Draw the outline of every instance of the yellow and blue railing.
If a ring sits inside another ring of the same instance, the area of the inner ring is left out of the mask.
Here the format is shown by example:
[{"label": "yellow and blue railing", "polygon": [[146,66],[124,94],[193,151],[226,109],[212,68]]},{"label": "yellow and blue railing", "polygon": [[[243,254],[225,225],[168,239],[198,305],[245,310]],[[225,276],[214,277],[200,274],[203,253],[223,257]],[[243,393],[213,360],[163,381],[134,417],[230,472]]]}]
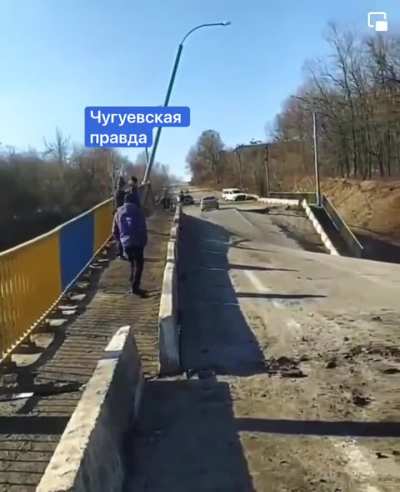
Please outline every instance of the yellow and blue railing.
[{"label": "yellow and blue railing", "polygon": [[113,208],[113,200],[109,199],[77,217],[49,232],[39,237],[4,252],[0,254],[0,361],[5,359],[18,344],[24,339],[55,305],[65,292],[74,282],[94,257],[110,238],[112,226]]}]

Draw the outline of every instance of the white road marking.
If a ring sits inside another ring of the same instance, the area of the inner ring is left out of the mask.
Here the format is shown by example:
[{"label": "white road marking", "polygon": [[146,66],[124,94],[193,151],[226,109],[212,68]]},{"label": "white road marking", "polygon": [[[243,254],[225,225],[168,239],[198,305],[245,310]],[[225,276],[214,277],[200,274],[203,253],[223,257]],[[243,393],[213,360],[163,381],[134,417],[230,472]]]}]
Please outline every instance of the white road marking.
[{"label": "white road marking", "polygon": [[203,239],[203,242],[208,242],[220,244],[227,245],[231,245],[231,242],[227,242],[224,237],[224,239]]},{"label": "white road marking", "polygon": [[206,306],[213,306],[232,307],[239,307],[240,305],[239,303],[235,302],[229,302],[213,301],[209,301],[197,300],[187,304],[187,306],[191,307],[192,306],[199,306],[197,305]]},{"label": "white road marking", "polygon": [[262,292],[268,293],[272,291],[271,290],[263,284],[253,271],[249,270],[243,270],[243,272],[250,282],[255,288],[257,291]]},{"label": "white road marking", "polygon": [[240,217],[246,224],[252,226],[250,227],[255,228],[254,224],[246,217],[237,209],[236,208],[234,209]]},{"label": "white road marking", "polygon": [[[246,275],[246,276],[255,289],[260,293],[270,293],[271,291],[265,284],[260,281],[260,280],[254,272],[250,270],[243,270],[244,275]],[[272,300],[272,303],[276,308],[280,309],[284,309],[285,306],[278,300]]]},{"label": "white road marking", "polygon": [[[334,440],[334,444],[335,448],[340,450],[340,451],[346,458],[348,460],[347,467],[352,474],[356,475],[357,478],[363,480],[374,479],[377,475],[371,464],[362,451],[356,440],[352,439],[348,439],[344,441],[339,441]],[[381,489],[367,483],[363,491],[368,492],[381,492]]]}]

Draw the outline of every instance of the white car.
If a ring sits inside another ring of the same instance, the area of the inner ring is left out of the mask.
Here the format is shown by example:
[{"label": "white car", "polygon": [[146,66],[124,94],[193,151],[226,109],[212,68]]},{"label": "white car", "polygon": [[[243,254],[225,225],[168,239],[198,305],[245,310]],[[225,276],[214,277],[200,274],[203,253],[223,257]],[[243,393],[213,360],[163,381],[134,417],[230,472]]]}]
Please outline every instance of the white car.
[{"label": "white car", "polygon": [[201,211],[203,211],[215,209],[219,209],[219,204],[218,199],[214,196],[206,196],[201,199],[200,206]]},{"label": "white car", "polygon": [[236,195],[242,193],[240,189],[238,188],[229,188],[227,189],[223,189],[222,192],[222,198],[227,201],[234,201],[235,194]]}]

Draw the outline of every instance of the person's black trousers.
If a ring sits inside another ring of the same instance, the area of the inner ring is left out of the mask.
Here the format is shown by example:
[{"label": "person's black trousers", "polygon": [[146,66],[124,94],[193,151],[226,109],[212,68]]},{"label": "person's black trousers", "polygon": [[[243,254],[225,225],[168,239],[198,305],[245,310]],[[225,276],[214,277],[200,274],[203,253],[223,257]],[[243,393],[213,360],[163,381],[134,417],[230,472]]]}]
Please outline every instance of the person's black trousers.
[{"label": "person's black trousers", "polygon": [[129,261],[131,265],[130,281],[132,285],[132,289],[139,289],[144,265],[144,247],[132,246],[127,248],[126,249],[126,253]]}]

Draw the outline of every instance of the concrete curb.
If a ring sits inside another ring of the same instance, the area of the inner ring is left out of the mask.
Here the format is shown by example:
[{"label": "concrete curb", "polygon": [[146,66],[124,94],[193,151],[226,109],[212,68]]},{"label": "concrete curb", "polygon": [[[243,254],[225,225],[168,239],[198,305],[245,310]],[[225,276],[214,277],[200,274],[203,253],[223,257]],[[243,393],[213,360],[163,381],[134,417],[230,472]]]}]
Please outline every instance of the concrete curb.
[{"label": "concrete curb", "polygon": [[180,204],[178,204],[177,208],[176,206],[176,211],[174,217],[174,221],[172,221],[176,224],[179,224],[182,212],[182,208]]},{"label": "concrete curb", "polygon": [[179,337],[179,329],[177,319],[177,281],[175,264],[170,262],[166,265],[164,273],[162,294],[160,303],[159,318],[159,351],[160,375],[172,375],[180,372]]},{"label": "concrete curb", "polygon": [[143,374],[133,332],[128,325],[119,329],[109,343],[92,376],[63,434],[37,489],[37,492],[101,492],[118,491],[122,489],[124,474],[122,447],[124,434],[131,426],[138,413],[143,385]]},{"label": "concrete curb", "polygon": [[167,263],[164,272],[158,322],[159,328],[159,371],[160,375],[172,375],[180,373],[180,355],[179,346],[180,332],[178,322],[178,296],[177,273],[177,264],[179,256],[179,244],[182,212],[181,207],[178,205],[174,218],[167,250]]},{"label": "concrete curb", "polygon": [[259,198],[258,201],[264,203],[266,203],[272,205],[285,205],[299,207],[301,206],[301,200],[297,199],[290,199],[270,198]]},{"label": "concrete curb", "polygon": [[176,240],[171,240],[168,242],[167,249],[167,262],[175,262],[176,254]]},{"label": "concrete curb", "polygon": [[178,223],[171,228],[170,237],[172,239],[177,239],[177,237],[179,233],[179,230]]},{"label": "concrete curb", "polygon": [[335,255],[340,256],[339,252],[336,249],[330,240],[319,222],[312,211],[308,204],[306,200],[302,200],[301,204],[307,216],[311,222],[314,228],[319,235],[324,245],[328,250],[331,255]]}]

